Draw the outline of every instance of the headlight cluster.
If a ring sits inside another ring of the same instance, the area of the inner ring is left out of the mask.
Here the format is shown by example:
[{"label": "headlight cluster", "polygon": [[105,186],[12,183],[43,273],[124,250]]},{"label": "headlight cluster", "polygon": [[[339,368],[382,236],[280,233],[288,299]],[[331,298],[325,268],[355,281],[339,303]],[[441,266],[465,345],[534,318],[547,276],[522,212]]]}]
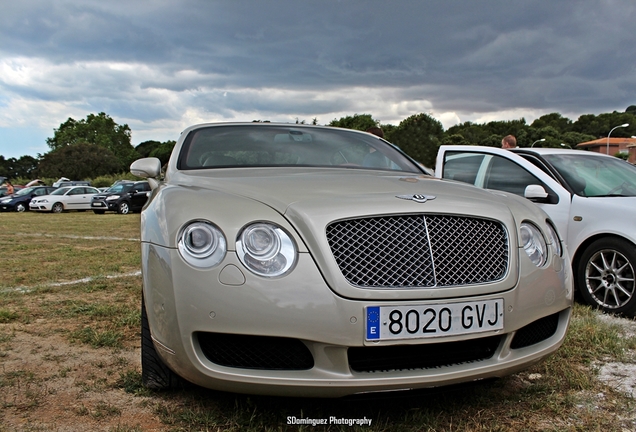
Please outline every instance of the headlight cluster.
[{"label": "headlight cluster", "polygon": [[268,277],[275,277],[280,276],[288,272],[294,266],[296,259],[296,247],[294,243],[287,233],[278,226],[268,223],[255,223],[244,228],[238,238],[236,244],[236,248],[238,256],[241,261],[249,270],[258,275]]},{"label": "headlight cluster", "polygon": [[116,200],[120,198],[120,196],[118,195],[110,195],[112,196],[107,196],[105,199],[109,201],[112,200]]},{"label": "headlight cluster", "polygon": [[210,223],[205,221],[194,221],[183,228],[179,236],[178,245],[178,249],[184,260],[195,267],[204,268],[212,267],[220,263],[226,255],[227,249],[227,243],[223,234],[217,227]]},{"label": "headlight cluster", "polygon": [[541,267],[546,263],[548,254],[547,251],[547,245],[544,237],[539,229],[534,225],[528,222],[523,222],[520,227],[521,239],[521,244],[524,250],[530,259],[537,267]]},{"label": "headlight cluster", "polygon": [[[243,228],[236,241],[236,251],[239,259],[244,266],[252,272],[260,276],[269,277],[276,277],[281,276],[290,271],[296,263],[297,255],[296,245],[289,235],[280,227],[272,223],[258,222],[249,225]],[[177,243],[180,254],[186,262],[195,267],[202,268],[208,268],[216,266],[224,259],[227,252],[227,242],[223,234],[218,227],[207,221],[192,221],[181,229]]]}]

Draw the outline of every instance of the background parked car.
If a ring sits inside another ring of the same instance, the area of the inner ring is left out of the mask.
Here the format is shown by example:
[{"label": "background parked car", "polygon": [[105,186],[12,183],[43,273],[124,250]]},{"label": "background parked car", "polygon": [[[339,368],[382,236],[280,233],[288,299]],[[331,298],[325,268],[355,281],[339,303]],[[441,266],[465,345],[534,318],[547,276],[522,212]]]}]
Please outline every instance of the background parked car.
[{"label": "background parked car", "polygon": [[103,214],[107,211],[114,211],[121,214],[127,214],[130,212],[136,212],[141,211],[147,200],[151,189],[147,181],[121,181],[116,183],[104,192],[93,195],[90,208],[97,214]]},{"label": "background parked car", "polygon": [[507,150],[490,147],[464,146],[441,146],[437,157],[436,176],[469,183],[484,188],[506,191],[529,198],[547,212],[555,223],[570,252],[576,288],[586,303],[610,312],[628,315],[636,315],[636,230],[633,225],[636,218],[636,167],[618,158],[596,153],[576,150],[541,148],[522,148]]},{"label": "background parked car", "polygon": [[74,186],[90,186],[90,181],[72,181],[67,178],[63,177],[59,179],[54,183],[53,182],[53,187]]},{"label": "background parked car", "polygon": [[49,195],[33,198],[30,203],[30,210],[58,213],[67,210],[91,210],[91,199],[95,194],[100,193],[98,189],[88,186],[70,186],[58,188]]},{"label": "background parked car", "polygon": [[23,212],[29,209],[29,204],[32,199],[33,198],[38,196],[47,195],[53,192],[57,188],[48,186],[36,186],[34,187],[24,188],[14,194],[0,199],[0,211],[12,211]]}]

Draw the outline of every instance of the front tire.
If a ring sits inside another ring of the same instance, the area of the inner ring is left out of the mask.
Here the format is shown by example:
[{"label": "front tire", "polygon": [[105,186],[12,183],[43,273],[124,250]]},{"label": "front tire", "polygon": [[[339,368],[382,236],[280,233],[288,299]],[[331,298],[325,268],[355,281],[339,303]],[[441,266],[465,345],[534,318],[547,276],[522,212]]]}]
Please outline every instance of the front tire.
[{"label": "front tire", "polygon": [[605,312],[628,316],[633,316],[636,312],[636,247],[632,244],[625,240],[616,238],[599,239],[586,248],[578,263],[576,274],[577,286],[585,302]]},{"label": "front tire", "polygon": [[18,203],[15,208],[16,211],[19,212],[25,212],[27,210],[26,206],[22,203]]},{"label": "front tire", "polygon": [[121,214],[128,214],[130,211],[130,207],[129,203],[124,201],[125,202],[121,202],[118,207],[118,213]]},{"label": "front tire", "polygon": [[54,204],[53,205],[51,209],[52,213],[62,213],[64,209],[63,205],[59,202]]},{"label": "front tire", "polygon": [[147,388],[154,390],[163,390],[174,389],[182,387],[183,383],[182,379],[171,370],[161,359],[155,349],[148,322],[144,299],[142,294],[141,311],[141,356],[142,378],[142,385]]}]

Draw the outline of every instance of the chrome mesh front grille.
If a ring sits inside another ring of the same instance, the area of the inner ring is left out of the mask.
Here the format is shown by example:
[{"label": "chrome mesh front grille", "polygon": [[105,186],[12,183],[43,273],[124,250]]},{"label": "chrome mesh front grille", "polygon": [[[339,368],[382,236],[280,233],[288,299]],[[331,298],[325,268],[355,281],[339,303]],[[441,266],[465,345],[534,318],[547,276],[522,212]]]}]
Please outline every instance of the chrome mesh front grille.
[{"label": "chrome mesh front grille", "polygon": [[508,269],[509,245],[505,228],[499,222],[477,218],[443,215],[404,215],[355,219],[334,222],[327,227],[327,239],[336,262],[348,282],[356,286],[371,288],[432,287],[439,286],[457,286],[502,280]]}]

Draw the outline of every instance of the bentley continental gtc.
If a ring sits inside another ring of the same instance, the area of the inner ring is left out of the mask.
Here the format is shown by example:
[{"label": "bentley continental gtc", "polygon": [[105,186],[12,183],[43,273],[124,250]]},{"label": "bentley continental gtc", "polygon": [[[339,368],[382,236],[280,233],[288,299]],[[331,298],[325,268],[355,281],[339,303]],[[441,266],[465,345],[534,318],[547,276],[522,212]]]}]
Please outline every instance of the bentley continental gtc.
[{"label": "bentley continental gtc", "polygon": [[525,369],[554,352],[563,342],[570,319],[573,293],[570,261],[553,222],[541,208],[518,196],[428,176],[420,165],[387,141],[365,132],[317,126],[267,123],[227,123],[195,125],[182,132],[163,174],[158,158],[137,159],[131,166],[131,173],[148,179],[152,191],[141,215],[142,276],[142,378],[145,386],[156,389],[178,386],[185,380],[207,388],[240,393],[330,397],[369,392],[423,388],[504,376]]}]

